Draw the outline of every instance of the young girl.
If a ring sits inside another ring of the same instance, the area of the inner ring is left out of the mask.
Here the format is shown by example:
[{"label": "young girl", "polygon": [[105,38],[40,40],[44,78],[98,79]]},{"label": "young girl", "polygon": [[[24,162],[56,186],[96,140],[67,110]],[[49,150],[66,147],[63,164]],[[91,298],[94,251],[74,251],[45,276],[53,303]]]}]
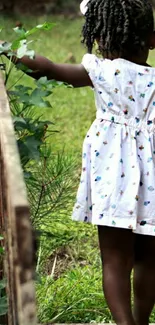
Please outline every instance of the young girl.
[{"label": "young girl", "polygon": [[[50,79],[60,80],[78,87],[91,86],[94,90],[97,113],[96,118],[86,136],[83,148],[83,162],[81,179],[73,214],[73,219],[79,221],[90,222],[98,226],[99,240],[103,267],[104,293],[115,322],[119,325],[148,325],[150,316],[155,300],[155,68],[148,66],[147,61],[149,49],[154,49],[155,45],[153,10],[148,0],[84,0],[81,5],[81,9],[85,16],[85,22],[83,28],[83,42],[87,47],[88,53],[83,58],[82,63],[78,65],[56,64],[41,56],[36,56],[34,60],[25,57],[19,60],[33,71],[30,75],[36,79],[46,75]],[[130,277],[132,269],[134,269],[134,309],[132,315],[131,304],[131,288]],[[91,53],[95,42],[98,44],[98,51],[102,57],[101,60]]]}]

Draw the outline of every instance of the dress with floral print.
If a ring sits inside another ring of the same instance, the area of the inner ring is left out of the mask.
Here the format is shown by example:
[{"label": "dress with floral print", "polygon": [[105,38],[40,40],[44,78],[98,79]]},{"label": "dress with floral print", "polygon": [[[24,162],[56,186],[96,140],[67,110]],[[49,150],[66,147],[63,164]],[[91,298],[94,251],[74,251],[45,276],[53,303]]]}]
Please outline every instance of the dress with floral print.
[{"label": "dress with floral print", "polygon": [[80,183],[73,212],[73,220],[88,222],[93,224],[130,229],[136,233],[150,235],[155,235],[155,69],[150,67],[141,66],[122,59],[109,60],[99,59],[94,54],[86,54],[83,58],[82,64],[88,73],[94,87],[95,100],[96,106],[96,118],[89,130],[85,138],[83,145],[82,170]]}]

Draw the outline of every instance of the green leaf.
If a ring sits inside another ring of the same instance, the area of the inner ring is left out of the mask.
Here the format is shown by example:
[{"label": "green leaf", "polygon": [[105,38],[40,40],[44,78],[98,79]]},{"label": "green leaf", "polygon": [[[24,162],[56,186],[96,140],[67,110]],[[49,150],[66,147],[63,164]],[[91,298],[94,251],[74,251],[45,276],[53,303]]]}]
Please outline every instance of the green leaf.
[{"label": "green leaf", "polygon": [[21,139],[17,140],[18,147],[19,149],[20,157],[22,165],[23,169],[29,161],[30,159],[28,154],[29,152],[27,147]]},{"label": "green leaf", "polygon": [[16,116],[13,116],[12,120],[13,119],[14,126],[16,131],[23,131],[28,128],[26,120],[24,118]]},{"label": "green leaf", "polygon": [[21,58],[26,55],[31,59],[34,59],[35,53],[33,50],[29,50],[27,46],[27,42],[26,39],[22,39],[24,40],[20,40],[20,45],[17,50],[17,55],[16,53],[17,58]]},{"label": "green leaf", "polygon": [[11,46],[11,50],[17,50],[20,46],[20,40],[16,40],[14,41],[13,41]]},{"label": "green leaf", "polygon": [[0,236],[0,240],[3,240],[4,238],[1,234]]},{"label": "green leaf", "polygon": [[3,254],[5,250],[4,247],[0,246],[0,254]]},{"label": "green leaf", "polygon": [[29,97],[29,102],[30,104],[40,108],[51,107],[49,102],[44,101],[43,97],[48,97],[51,93],[51,92],[47,90],[43,90],[39,89],[36,88]]},{"label": "green leaf", "polygon": [[27,124],[24,118],[16,116],[13,116],[12,119],[14,123],[18,123],[16,122],[21,123],[23,124],[21,125],[26,125]]},{"label": "green leaf", "polygon": [[18,85],[14,88],[18,90],[20,96],[21,92],[23,93],[27,93],[27,92],[32,90],[32,88],[30,87],[25,86],[21,85]]},{"label": "green leaf", "polygon": [[1,281],[0,279],[0,290],[7,288],[6,287],[6,279],[4,277]]},{"label": "green leaf", "polygon": [[36,140],[34,136],[27,136],[27,137],[24,142],[24,143],[28,150],[28,154],[29,158],[37,160],[41,157],[40,156],[39,148],[42,143],[42,141]]},{"label": "green leaf", "polygon": [[45,24],[44,22],[41,26],[41,24],[37,26],[37,29],[48,31],[52,29],[56,24],[54,23],[45,22]]},{"label": "green leaf", "polygon": [[32,92],[31,97],[31,98],[38,97],[38,98],[42,97],[40,98],[45,97],[49,97],[47,96],[51,95],[51,91],[47,90],[42,90],[38,88],[37,90],[37,88]]},{"label": "green leaf", "polygon": [[16,69],[19,70],[20,70],[26,73],[31,73],[34,71],[28,68],[28,67],[21,63],[19,63],[16,65]]},{"label": "green leaf", "polygon": [[8,306],[7,297],[5,296],[1,298],[0,299],[0,316],[5,315],[6,315],[8,310]]},{"label": "green leaf", "polygon": [[41,77],[40,79],[35,81],[35,82],[39,88],[42,87],[46,88],[46,89],[50,90],[59,86],[63,85],[63,82],[59,82],[54,80],[48,80],[47,77]]},{"label": "green leaf", "polygon": [[25,33],[25,37],[27,37],[35,33],[39,30],[43,30],[48,31],[52,29],[55,25],[54,23],[46,23],[46,22],[43,24],[38,25]]}]

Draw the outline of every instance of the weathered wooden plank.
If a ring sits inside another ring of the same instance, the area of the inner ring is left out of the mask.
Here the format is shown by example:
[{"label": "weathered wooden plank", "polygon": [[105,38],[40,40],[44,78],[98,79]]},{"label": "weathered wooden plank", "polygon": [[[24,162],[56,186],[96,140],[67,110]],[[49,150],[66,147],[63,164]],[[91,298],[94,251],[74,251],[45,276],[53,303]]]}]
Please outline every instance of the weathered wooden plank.
[{"label": "weathered wooden plank", "polygon": [[0,139],[2,147],[2,151],[5,167],[8,182],[10,197],[11,195],[11,202],[14,207],[19,206],[28,206],[27,198],[26,193],[26,189],[24,183],[22,170],[21,168],[19,156],[15,139],[13,126],[11,117],[10,112],[9,104],[7,99],[7,95],[5,90],[2,77],[0,75],[0,134],[1,138]]},{"label": "weathered wooden plank", "polygon": [[14,325],[18,323],[20,325],[36,325],[35,293],[33,280],[34,270],[34,255],[33,248],[32,229],[30,221],[30,215],[25,186],[17,147],[14,132],[7,96],[3,82],[2,76],[0,74],[0,221],[0,226],[5,238],[6,257],[5,266],[5,271],[7,278],[8,286],[7,290],[8,294],[9,307],[8,318],[8,325]]}]

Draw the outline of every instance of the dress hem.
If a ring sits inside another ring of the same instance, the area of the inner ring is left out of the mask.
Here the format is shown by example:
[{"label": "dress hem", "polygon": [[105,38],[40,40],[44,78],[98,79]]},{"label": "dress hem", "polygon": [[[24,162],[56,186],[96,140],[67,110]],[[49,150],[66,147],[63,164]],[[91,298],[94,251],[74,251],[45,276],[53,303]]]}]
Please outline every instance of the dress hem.
[{"label": "dress hem", "polygon": [[85,218],[73,215],[72,218],[73,221],[75,221],[87,223],[98,226],[105,226],[109,227],[127,229],[131,229],[133,233],[144,235],[146,235],[155,236],[155,225],[149,224],[145,223],[147,224],[142,225],[133,219],[135,219],[135,216],[131,218],[129,222],[129,220],[121,220],[116,217],[104,216],[105,217],[100,220],[96,221],[91,221],[89,218],[85,219]]}]

